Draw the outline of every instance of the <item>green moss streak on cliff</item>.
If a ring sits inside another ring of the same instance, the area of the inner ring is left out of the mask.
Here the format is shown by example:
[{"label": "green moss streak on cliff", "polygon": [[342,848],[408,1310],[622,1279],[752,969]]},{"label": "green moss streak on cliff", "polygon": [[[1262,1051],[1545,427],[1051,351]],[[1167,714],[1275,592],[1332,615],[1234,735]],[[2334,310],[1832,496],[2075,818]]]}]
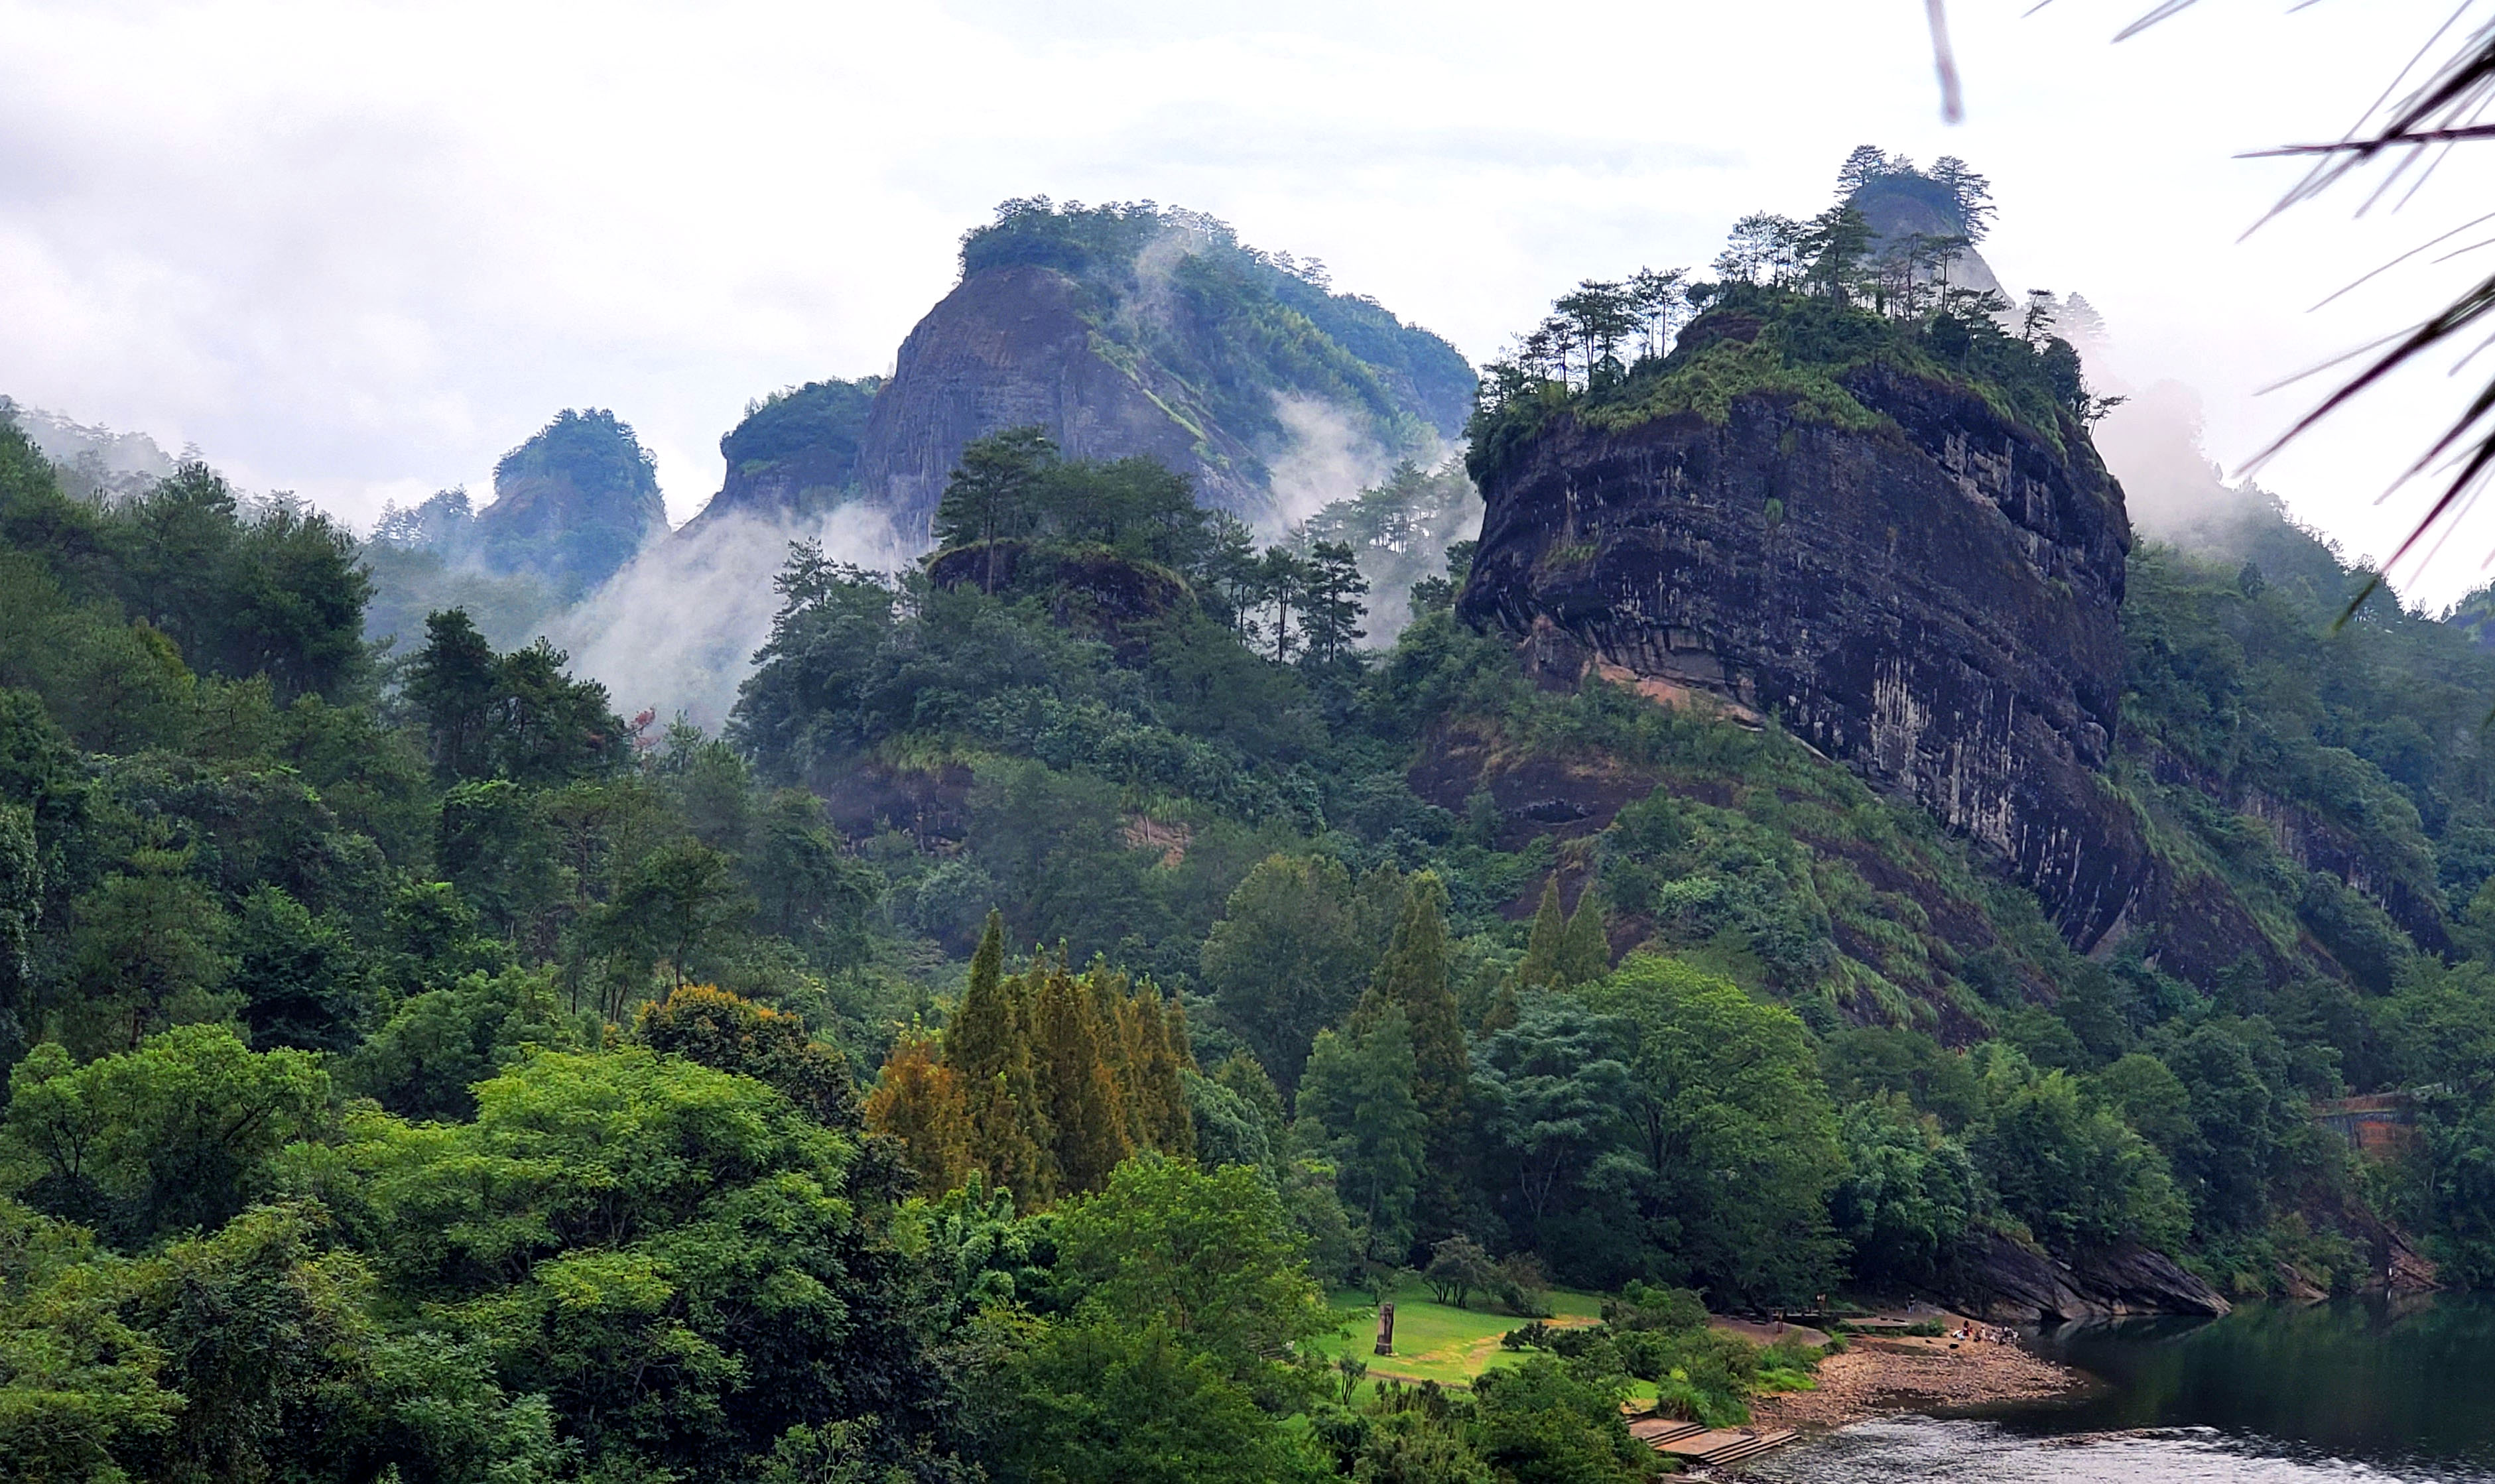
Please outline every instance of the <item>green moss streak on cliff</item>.
[{"label": "green moss streak on cliff", "polygon": [[1723,339],[1707,345],[1685,360],[1676,357],[1657,375],[1626,382],[1621,399],[1589,400],[1580,414],[1586,424],[1608,431],[1621,431],[1669,417],[1693,413],[1717,425],[1729,422],[1734,400],[1754,394],[1778,398],[1800,418],[1853,431],[1872,431],[1892,424],[1889,418],[1866,408],[1818,366],[1794,361],[1770,332],[1747,344]]},{"label": "green moss streak on cliff", "polygon": [[1718,287],[1713,307],[1686,329],[1670,356],[1598,373],[1581,386],[1554,381],[1521,388],[1482,410],[1469,425],[1475,479],[1487,481],[1557,413],[1568,412],[1588,427],[1620,433],[1663,418],[1693,414],[1720,426],[1729,420],[1734,402],[1751,396],[1774,398],[1800,420],[1862,433],[1894,426],[1852,389],[1867,372],[1911,378],[1974,395],[2003,421],[2024,428],[2062,456],[2070,455],[2075,430],[2066,407],[2084,390],[2076,383],[2075,357],[2065,368],[2048,342],[2041,347],[2008,334],[1987,317],[1895,320],[1829,299],[1746,284]]}]

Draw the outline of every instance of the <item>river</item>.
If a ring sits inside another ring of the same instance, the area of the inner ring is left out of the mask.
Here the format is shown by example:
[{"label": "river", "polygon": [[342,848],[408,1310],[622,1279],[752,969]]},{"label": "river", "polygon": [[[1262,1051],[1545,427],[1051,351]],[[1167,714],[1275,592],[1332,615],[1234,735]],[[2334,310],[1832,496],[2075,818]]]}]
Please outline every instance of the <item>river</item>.
[{"label": "river", "polygon": [[1746,1476],[1803,1484],[1932,1480],[1963,1484],[2174,1480],[2233,1484],[2318,1484],[2361,1478],[2495,1482],[2495,1298],[2446,1295],[2395,1302],[2354,1300],[2305,1307],[2248,1305],[2217,1320],[2147,1319],[2065,1327],[2035,1340],[2035,1350],[2086,1371],[2107,1383],[2080,1396],[1946,1418],[1910,1417],[1863,1424],[1781,1450],[1751,1465]]}]

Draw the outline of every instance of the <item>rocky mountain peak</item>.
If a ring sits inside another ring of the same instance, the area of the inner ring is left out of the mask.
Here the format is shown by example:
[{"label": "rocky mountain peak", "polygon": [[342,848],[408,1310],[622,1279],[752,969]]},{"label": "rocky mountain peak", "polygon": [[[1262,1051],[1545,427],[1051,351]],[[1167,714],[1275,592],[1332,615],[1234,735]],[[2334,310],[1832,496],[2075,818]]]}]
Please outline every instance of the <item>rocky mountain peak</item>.
[{"label": "rocky mountain peak", "polygon": [[742,510],[804,517],[854,498],[883,509],[906,535],[922,540],[961,448],[975,438],[1019,425],[1040,425],[1070,458],[1152,457],[1192,479],[1200,502],[1258,521],[1283,514],[1277,472],[1314,442],[1381,477],[1404,457],[1428,457],[1459,437],[1472,403],[1473,371],[1445,340],[1402,322],[1371,299],[1334,292],[1321,264],[1245,246],[1228,226],[1209,216],[1147,202],[1087,206],[1036,198],[1003,203],[993,222],[965,234],[960,283],[909,333],[888,382],[818,383],[790,394],[791,407],[764,403],[728,438],[729,477],[703,519]]},{"label": "rocky mountain peak", "polygon": [[533,572],[573,594],[596,587],[668,528],[654,463],[631,427],[608,410],[566,410],[497,463],[494,479],[496,501],[476,515],[476,545],[486,567],[498,572]]}]

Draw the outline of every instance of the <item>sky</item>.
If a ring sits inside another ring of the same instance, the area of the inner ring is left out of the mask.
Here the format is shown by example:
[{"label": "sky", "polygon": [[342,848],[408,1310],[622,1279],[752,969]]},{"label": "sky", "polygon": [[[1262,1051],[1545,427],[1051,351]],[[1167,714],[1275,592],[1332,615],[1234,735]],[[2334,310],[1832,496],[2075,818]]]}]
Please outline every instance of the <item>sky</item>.
[{"label": "sky", "polygon": [[[2114,378],[2135,389],[2174,378],[2200,393],[2210,454],[2234,475],[2325,384],[2262,389],[2420,317],[2484,261],[2414,262],[2316,312],[2316,300],[2484,209],[2495,153],[2457,155],[2396,212],[2345,189],[2248,232],[2301,167],[2242,152],[2342,133],[2447,17],[2458,0],[2211,0],[2116,46],[2141,0],[1952,0],[1966,119],[1942,122],[1923,5],[1910,0],[1518,5],[1345,0],[632,4],[0,0],[0,390],[29,404],[197,447],[246,488],[293,490],[355,522],[455,483],[484,495],[494,460],[564,407],[609,407],[640,430],[679,522],[720,486],[718,440],[755,397],[811,379],[888,371],[901,337],[953,281],[957,237],[1008,196],[1156,201],[1224,217],[1248,243],[1324,260],[1335,279],[1487,359],[1579,278],[1709,262],[1740,213],[1820,209],[1850,146],[1961,157],[1992,179],[2001,216],[1986,254],[2007,285],[2083,293],[2111,325]],[[2417,509],[2414,492],[2377,503],[2467,388],[2435,364],[2292,448],[2259,478],[2352,554],[2387,551]],[[2407,587],[2431,603],[2480,583],[2494,510]]]}]

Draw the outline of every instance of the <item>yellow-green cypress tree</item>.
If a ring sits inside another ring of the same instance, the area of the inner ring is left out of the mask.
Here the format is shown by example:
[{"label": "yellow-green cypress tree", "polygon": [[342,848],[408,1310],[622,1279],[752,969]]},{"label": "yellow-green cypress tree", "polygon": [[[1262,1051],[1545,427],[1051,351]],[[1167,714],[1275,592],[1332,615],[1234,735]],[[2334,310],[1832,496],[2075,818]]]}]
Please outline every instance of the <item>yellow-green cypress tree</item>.
[{"label": "yellow-green cypress tree", "polygon": [[1194,1150],[1193,1127],[1179,1054],[1172,1041],[1173,1030],[1183,1036],[1184,1023],[1173,1029],[1171,1017],[1175,998],[1165,1003],[1148,983],[1133,999],[1144,1055],[1139,1077],[1139,1098],[1149,1109],[1146,1121],[1152,1147],[1172,1156],[1192,1157]]},{"label": "yellow-green cypress tree", "polygon": [[944,1033],[943,1060],[961,1082],[967,1105],[969,1159],[997,1186],[1012,1190],[1026,1209],[1053,1200],[1058,1186],[1047,1156],[1049,1137],[1032,1064],[1027,987],[1002,974],[1003,947],[1001,915],[992,911],[973,959],[963,998]]},{"label": "yellow-green cypress tree", "polygon": [[1133,1151],[1106,1042],[1118,1035],[1113,1022],[1104,1026],[1096,998],[1097,984],[1071,976],[1062,960],[1052,965],[1034,965],[1032,976],[1036,983],[1034,1047],[1039,1098],[1053,1135],[1053,1151],[1061,1194],[1086,1193],[1103,1187],[1112,1171]]},{"label": "yellow-green cypress tree", "polygon": [[971,1168],[968,1139],[970,1112],[958,1075],[941,1062],[935,1037],[914,1022],[896,1041],[861,1112],[868,1129],[899,1140],[923,1190],[934,1195],[961,1185]]}]

